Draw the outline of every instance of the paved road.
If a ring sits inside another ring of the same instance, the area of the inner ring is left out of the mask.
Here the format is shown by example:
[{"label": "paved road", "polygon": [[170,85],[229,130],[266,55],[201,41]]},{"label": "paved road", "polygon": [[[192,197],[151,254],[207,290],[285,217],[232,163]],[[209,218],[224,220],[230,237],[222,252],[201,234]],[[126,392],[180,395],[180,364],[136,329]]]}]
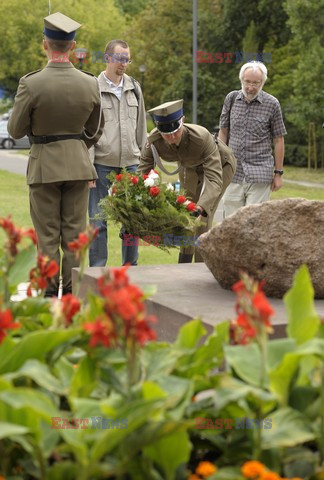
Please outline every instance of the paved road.
[{"label": "paved road", "polygon": [[6,170],[12,173],[26,175],[27,164],[28,158],[26,155],[19,154],[16,150],[0,150],[0,170]]}]

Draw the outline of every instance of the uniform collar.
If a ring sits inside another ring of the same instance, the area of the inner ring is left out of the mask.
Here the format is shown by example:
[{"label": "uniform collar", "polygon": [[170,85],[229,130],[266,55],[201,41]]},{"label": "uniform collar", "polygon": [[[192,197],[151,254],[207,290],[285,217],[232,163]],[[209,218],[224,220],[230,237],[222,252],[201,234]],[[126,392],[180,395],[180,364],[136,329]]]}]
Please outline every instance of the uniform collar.
[{"label": "uniform collar", "polygon": [[62,68],[74,68],[74,65],[70,62],[61,62],[49,61],[46,67],[48,67],[53,68],[51,67],[57,68],[55,67]]}]

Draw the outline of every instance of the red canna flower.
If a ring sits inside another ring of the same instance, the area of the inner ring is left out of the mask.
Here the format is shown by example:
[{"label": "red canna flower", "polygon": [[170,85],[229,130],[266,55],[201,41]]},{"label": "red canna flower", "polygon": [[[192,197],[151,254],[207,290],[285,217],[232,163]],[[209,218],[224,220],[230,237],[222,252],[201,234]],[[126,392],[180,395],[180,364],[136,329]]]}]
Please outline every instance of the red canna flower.
[{"label": "red canna flower", "polygon": [[123,179],[123,174],[121,173],[119,174],[117,174],[115,178],[116,181],[119,182]]},{"label": "red canna flower", "polygon": [[131,178],[131,182],[134,186],[135,185],[137,184],[139,180],[138,176],[132,176]]},{"label": "red canna flower", "polygon": [[185,196],[181,195],[179,195],[176,200],[177,203],[182,204],[187,200]]},{"label": "red canna flower", "polygon": [[7,334],[6,330],[11,329],[16,329],[20,327],[20,323],[15,323],[13,317],[12,312],[8,309],[0,312],[0,345]]},{"label": "red canna flower", "polygon": [[156,186],[154,186],[149,188],[149,194],[154,197],[159,195],[160,191],[160,188]]},{"label": "red canna flower", "polygon": [[98,228],[94,228],[92,225],[88,225],[86,231],[79,234],[78,239],[75,240],[68,243],[68,247],[70,251],[74,251],[75,253],[76,259],[80,257],[82,253],[85,253],[91,243],[96,237],[98,233]]},{"label": "red canna flower", "polygon": [[48,280],[56,275],[59,271],[59,266],[54,260],[50,260],[48,256],[44,256],[39,253],[37,260],[37,266],[30,271],[29,275],[30,283],[27,289],[27,295],[30,296],[32,295],[32,289],[38,290],[37,292],[45,290],[48,284]]},{"label": "red canna flower", "polygon": [[109,273],[98,279],[98,288],[105,301],[104,308],[106,315],[114,325],[114,331],[120,342],[127,344],[128,340],[132,340],[132,343],[142,345],[148,341],[156,338],[156,332],[149,325],[157,320],[152,316],[146,316],[143,298],[143,292],[135,285],[130,284],[127,272],[128,266],[117,269],[110,269]]},{"label": "red canna flower", "polygon": [[186,205],[186,209],[189,211],[195,211],[196,207],[196,204],[193,202],[191,202]]},{"label": "red canna flower", "polygon": [[0,218],[0,225],[3,229],[7,235],[8,239],[6,243],[5,242],[5,247],[9,252],[11,256],[16,256],[18,252],[17,245],[21,241],[23,237],[27,237],[31,238],[34,244],[37,244],[37,240],[35,230],[31,229],[27,229],[16,227],[11,220],[10,214],[7,218]]},{"label": "red canna flower", "polygon": [[91,322],[83,324],[83,328],[91,334],[90,343],[89,342],[90,347],[94,347],[101,344],[106,347],[110,347],[111,343],[116,340],[116,334],[115,327],[111,319],[107,316],[99,316],[95,322]]},{"label": "red canna flower", "polygon": [[62,315],[64,316],[64,320],[66,325],[70,325],[72,323],[72,319],[75,314],[78,313],[81,307],[81,303],[80,303],[79,299],[72,294],[68,293],[70,294],[63,295],[61,299],[61,307]]},{"label": "red canna flower", "polygon": [[264,327],[268,333],[272,331],[270,317],[275,313],[262,290],[262,284],[255,281],[246,274],[242,273],[241,276],[241,280],[234,284],[232,288],[237,293],[237,299],[235,307],[238,315],[237,320],[231,323],[230,336],[232,343],[240,343],[245,344],[257,337],[261,334],[261,331]]},{"label": "red canna flower", "polygon": [[259,313],[266,323],[270,325],[269,321],[269,317],[274,314],[274,310],[273,309],[269,303],[265,295],[262,291],[258,291],[254,296],[252,300],[253,305]]}]

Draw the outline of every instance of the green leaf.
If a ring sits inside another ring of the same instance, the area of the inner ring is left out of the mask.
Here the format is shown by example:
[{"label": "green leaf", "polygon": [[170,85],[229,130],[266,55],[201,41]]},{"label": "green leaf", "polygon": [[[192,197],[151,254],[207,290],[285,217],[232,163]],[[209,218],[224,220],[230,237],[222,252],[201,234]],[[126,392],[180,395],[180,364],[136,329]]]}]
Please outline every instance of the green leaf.
[{"label": "green leaf", "polygon": [[316,312],[314,305],[314,291],[308,269],[306,265],[302,265],[295,275],[292,288],[285,294],[284,299],[288,316],[288,321],[287,332],[289,336],[295,339],[297,343],[302,343],[314,337],[319,329],[320,323],[319,315]]},{"label": "green leaf", "polygon": [[35,266],[36,262],[36,247],[32,244],[26,248],[20,251],[15,258],[15,262],[11,268],[9,272],[8,279],[10,287],[16,286],[20,283],[28,281],[29,277],[29,273],[31,269]]},{"label": "green leaf", "polygon": [[13,372],[20,368],[25,362],[27,360],[31,358],[42,360],[48,352],[65,342],[69,341],[72,338],[77,335],[79,331],[70,329],[71,330],[49,331],[38,331],[28,334],[17,343],[12,351],[4,358],[1,354],[1,345],[0,348],[0,374],[9,372]]},{"label": "green leaf", "polygon": [[27,427],[19,425],[13,423],[3,422],[1,420],[0,425],[0,439],[3,438],[10,437],[13,435],[21,435],[25,434],[29,432],[29,430]]},{"label": "green leaf", "polygon": [[176,432],[159,440],[154,442],[152,446],[146,447],[144,449],[144,454],[157,463],[164,471],[166,480],[171,480],[175,479],[176,471],[181,464],[187,462],[189,458],[192,446],[189,439],[187,432]]},{"label": "green leaf", "polygon": [[34,359],[31,359],[26,361],[24,365],[18,370],[14,373],[4,375],[4,377],[9,379],[13,379],[21,377],[27,377],[33,379],[35,383],[39,385],[49,391],[55,392],[60,394],[64,393],[63,391],[63,387],[61,384],[51,373],[48,366]]},{"label": "green leaf", "polygon": [[235,371],[238,376],[243,380],[248,383],[256,386],[260,385],[261,372],[260,363],[260,352],[257,345],[254,343],[244,346],[239,345],[231,346],[225,346],[225,356],[228,363]]},{"label": "green leaf", "polygon": [[308,419],[299,412],[291,408],[288,407],[280,409],[269,415],[269,420],[271,417],[272,425],[272,429],[262,430],[261,434],[262,438],[262,446],[264,449],[275,448],[290,447],[310,441],[314,440],[315,436]]},{"label": "green leaf", "polygon": [[311,356],[315,355],[324,358],[324,339],[316,338],[302,344],[293,351],[286,354],[279,365],[271,371],[269,372],[270,386],[271,390],[277,394],[284,405],[288,404],[289,392],[292,387],[291,382],[300,363],[302,357],[310,355]]},{"label": "green leaf", "polygon": [[95,362],[86,355],[80,362],[77,367],[74,375],[71,382],[70,389],[70,394],[73,396],[86,397],[91,393],[95,386],[95,373],[96,371],[95,366]]},{"label": "green leaf", "polygon": [[201,337],[207,333],[200,319],[193,319],[181,327],[178,333],[177,338],[175,342],[175,346],[183,348],[188,349],[194,348],[197,344]]},{"label": "green leaf", "polygon": [[29,408],[39,416],[41,416],[47,420],[47,421],[51,422],[51,417],[59,416],[59,412],[53,404],[48,396],[43,393],[39,391],[28,388],[24,388],[16,387],[15,389],[0,392],[0,399],[14,409],[18,409]]},{"label": "green leaf", "polygon": [[[123,429],[110,429],[104,430],[93,446],[91,453],[91,457],[93,461],[97,461],[104,455],[110,452],[127,437],[147,422],[147,420],[155,416],[160,411],[164,404],[164,400],[159,400],[145,401],[141,399],[140,400],[130,401],[125,404],[125,406],[116,412],[116,418],[121,419],[127,419],[127,428]],[[105,403],[104,400],[101,404],[101,409],[105,414]],[[112,409],[108,403],[108,416]]]}]

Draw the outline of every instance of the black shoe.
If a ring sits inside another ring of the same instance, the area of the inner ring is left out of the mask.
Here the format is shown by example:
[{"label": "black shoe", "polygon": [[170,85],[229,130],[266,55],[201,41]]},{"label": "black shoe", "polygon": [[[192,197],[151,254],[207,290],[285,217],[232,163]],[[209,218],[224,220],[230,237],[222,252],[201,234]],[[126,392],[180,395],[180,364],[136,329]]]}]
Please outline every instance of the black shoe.
[{"label": "black shoe", "polygon": [[62,291],[62,297],[63,295],[72,294],[72,289],[70,288],[63,288]]},{"label": "black shoe", "polygon": [[189,254],[179,253],[178,263],[192,263],[193,255],[194,254]]},{"label": "black shoe", "polygon": [[58,291],[50,290],[46,290],[44,296],[44,298],[47,298],[58,297]]}]

